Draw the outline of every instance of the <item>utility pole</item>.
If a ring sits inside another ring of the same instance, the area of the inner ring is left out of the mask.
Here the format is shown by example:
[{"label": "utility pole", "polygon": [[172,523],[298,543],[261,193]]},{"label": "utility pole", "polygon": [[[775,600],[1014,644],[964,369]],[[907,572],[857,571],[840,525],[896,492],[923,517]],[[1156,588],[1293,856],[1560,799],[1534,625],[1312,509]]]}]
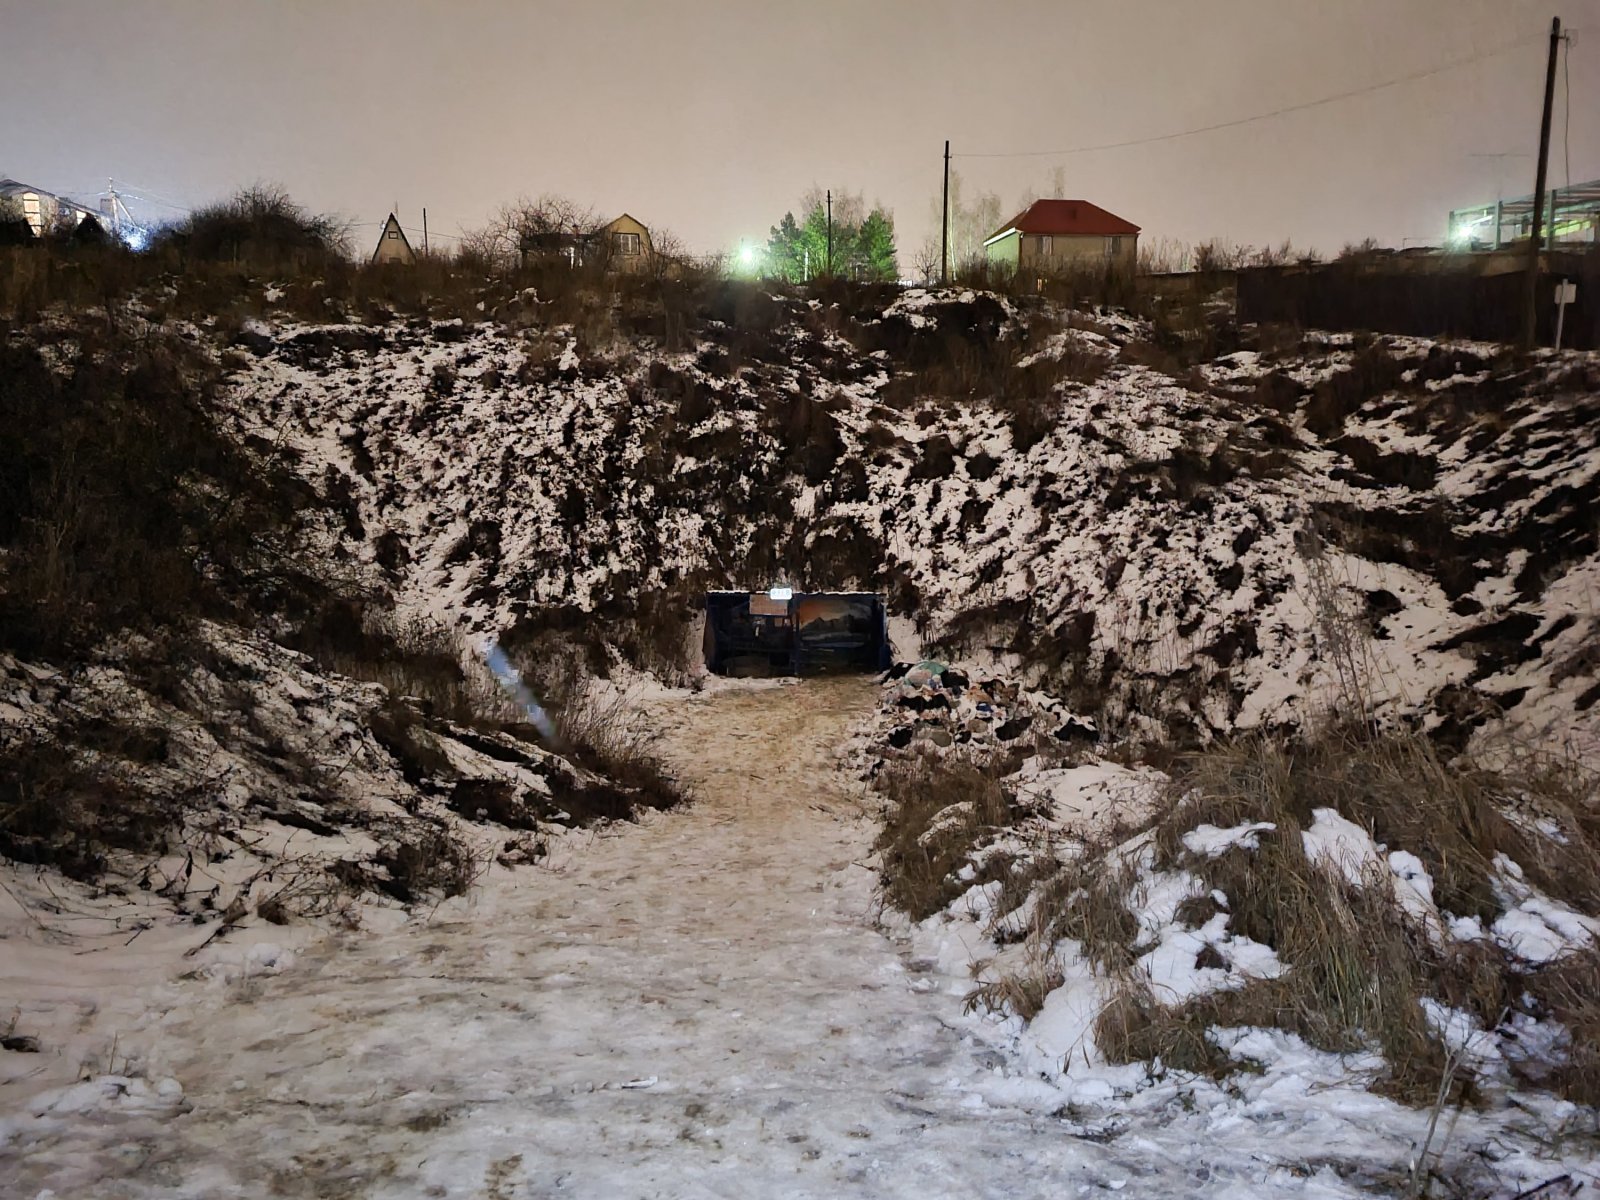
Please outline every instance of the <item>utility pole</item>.
[{"label": "utility pole", "polygon": [[949,195],[950,143],[948,139],[944,143],[943,172],[943,193],[941,235],[941,258],[940,279],[941,285],[948,285],[949,253]]},{"label": "utility pole", "polygon": [[422,209],[423,238],[424,244],[424,256],[427,257],[429,252],[427,210],[425,206]]},{"label": "utility pole", "polygon": [[832,257],[833,253],[833,232],[831,212],[831,188],[826,192],[827,204],[827,227],[826,274],[831,278],[833,271]]},{"label": "utility pole", "polygon": [[1547,174],[1549,144],[1551,132],[1554,87],[1558,53],[1561,41],[1561,20],[1556,16],[1552,21],[1546,80],[1544,93],[1539,148],[1528,251],[1526,305],[1522,343],[1525,349],[1532,349],[1537,340],[1537,318],[1540,256],[1542,237],[1542,211]]}]

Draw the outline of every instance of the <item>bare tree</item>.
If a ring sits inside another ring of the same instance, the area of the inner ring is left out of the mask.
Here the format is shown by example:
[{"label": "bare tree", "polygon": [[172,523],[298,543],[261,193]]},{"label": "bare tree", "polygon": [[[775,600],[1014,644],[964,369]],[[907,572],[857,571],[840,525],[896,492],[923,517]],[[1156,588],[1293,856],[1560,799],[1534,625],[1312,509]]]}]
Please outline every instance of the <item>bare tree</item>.
[{"label": "bare tree", "polygon": [[501,205],[485,227],[464,233],[459,254],[495,268],[505,268],[521,263],[525,252],[557,254],[592,243],[593,236],[603,225],[593,210],[562,196],[546,193],[535,199],[523,197],[512,203]]},{"label": "bare tree", "polygon": [[[950,227],[949,236],[950,266],[952,274],[984,258],[983,243],[997,229],[1004,218],[1001,199],[997,193],[979,191],[969,198],[960,173],[952,170],[950,178]],[[936,195],[930,203],[933,227],[938,228],[942,217],[941,197]]]},{"label": "bare tree", "polygon": [[664,229],[653,229],[650,235],[651,247],[646,269],[657,280],[677,275],[689,264],[689,257],[686,246],[676,234]]},{"label": "bare tree", "polygon": [[[832,191],[832,218],[836,228],[859,227],[865,219],[869,211],[862,192],[851,192],[845,189]],[[816,209],[827,211],[828,191],[814,184],[803,196],[801,202],[801,213],[808,213]]]}]

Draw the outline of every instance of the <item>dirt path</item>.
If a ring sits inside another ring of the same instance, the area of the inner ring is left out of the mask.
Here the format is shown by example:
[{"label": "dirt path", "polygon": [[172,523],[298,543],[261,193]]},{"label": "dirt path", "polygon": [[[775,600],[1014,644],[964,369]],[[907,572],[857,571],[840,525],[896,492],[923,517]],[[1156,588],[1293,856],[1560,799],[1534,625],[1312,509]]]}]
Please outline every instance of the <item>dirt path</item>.
[{"label": "dirt path", "polygon": [[954,1197],[1074,1194],[1078,1185],[1128,1179],[1101,1147],[1070,1138],[1049,1115],[993,1106],[994,1061],[946,1023],[958,1003],[915,978],[873,922],[873,875],[863,863],[873,833],[859,789],[830,768],[833,751],[875,695],[862,680],[824,680],[677,703],[660,715],[662,751],[698,792],[693,808],[569,843],[549,869],[496,874],[473,900],[387,933],[342,935],[318,944],[278,971],[230,985],[224,1002],[178,1002],[156,1025],[151,1067],[182,1080],[194,1111],[151,1128],[129,1125],[38,1150],[23,1163],[21,1197],[51,1186],[64,1196],[517,1197]]}]

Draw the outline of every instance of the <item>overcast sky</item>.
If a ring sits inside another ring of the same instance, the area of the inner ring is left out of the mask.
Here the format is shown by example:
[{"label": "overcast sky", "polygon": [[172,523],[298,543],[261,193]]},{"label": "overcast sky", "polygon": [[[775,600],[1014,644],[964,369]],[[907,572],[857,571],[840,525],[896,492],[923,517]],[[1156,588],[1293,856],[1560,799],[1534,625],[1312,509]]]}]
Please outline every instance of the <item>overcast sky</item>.
[{"label": "overcast sky", "polygon": [[[1330,251],[1369,235],[1389,244],[1440,238],[1448,208],[1531,192],[1549,17],[1578,29],[1570,54],[1572,179],[1600,177],[1600,0],[629,0],[0,0],[0,97],[5,113],[0,172],[55,191],[92,196],[109,176],[173,204],[195,205],[257,180],[280,182],[307,207],[375,223],[397,202],[403,222],[445,234],[481,224],[502,201],[556,191],[611,215],[624,210],[706,252],[761,238],[811,184],[862,191],[895,211],[903,255],[928,234],[945,137],[958,155],[1051,151],[1144,138],[1244,118],[1474,58],[1436,75],[1243,126],[1138,146],[1065,156],[956,158],[967,188],[996,191],[1009,211],[1027,188],[1047,194],[1056,166],[1064,167],[1067,195],[1095,201],[1143,227],[1146,239],[1293,241]],[[1559,71],[1551,182],[1566,180]]]}]

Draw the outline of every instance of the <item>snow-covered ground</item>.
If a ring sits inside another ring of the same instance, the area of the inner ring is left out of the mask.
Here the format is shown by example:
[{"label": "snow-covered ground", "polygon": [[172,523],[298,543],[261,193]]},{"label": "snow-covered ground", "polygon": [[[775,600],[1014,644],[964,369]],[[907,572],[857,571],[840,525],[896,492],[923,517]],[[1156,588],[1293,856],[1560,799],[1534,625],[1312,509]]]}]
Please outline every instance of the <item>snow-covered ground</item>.
[{"label": "snow-covered ground", "polygon": [[[963,1010],[1022,943],[996,944],[987,884],[916,928],[877,908],[874,801],[834,760],[878,695],[860,680],[643,692],[663,750],[700,799],[693,808],[585,831],[559,828],[562,798],[589,777],[550,754],[406,710],[468,788],[419,787],[369,727],[384,689],[327,674],[257,630],[219,629],[224,671],[191,673],[199,717],[124,685],[117,645],[79,674],[0,657],[0,733],[49,745],[76,718],[145,716],[173,733],[166,773],[208,787],[159,857],[114,863],[102,893],[47,871],[0,868],[0,1193],[27,1197],[396,1196],[1020,1196],[1024,1195],[1341,1196],[1400,1190],[1429,1118],[1369,1092],[1375,1060],[1318,1053],[1274,1030],[1214,1031],[1246,1069],[1222,1083],[1149,1067],[1088,1061],[1083,1035],[1103,994],[1072,962],[1033,1024]],[[919,718],[886,732],[893,747],[1167,735],[1189,742],[1307,722],[1354,684],[1377,713],[1484,752],[1499,735],[1582,759],[1596,743],[1600,355],[1503,356],[1470,345],[1308,336],[1288,351],[1229,353],[1179,376],[1147,365],[1146,330],[1112,314],[1046,313],[1037,338],[1009,298],[910,292],[883,310],[825,313],[779,296],[767,330],[707,319],[690,352],[505,323],[259,324],[239,336],[218,417],[263,455],[291,465],[317,497],[312,557],[396,613],[525,646],[551,629],[605,638],[638,621],[646,599],[788,576],[804,587],[873,586],[924,648],[1012,678],[937,739]],[[1471,1195],[1508,1196],[1563,1174],[1594,1185],[1593,1113],[1525,1094],[1494,1112],[1448,1119],[1431,1150]],[[458,832],[487,870],[469,896],[437,903],[427,885],[386,904],[381,851],[430,829]],[[1048,803],[1048,820],[1111,825],[1105,804],[1149,780],[1086,755],[1082,763],[1026,767],[1006,784]],[[939,392],[940,368],[1029,337],[1027,364],[1056,360],[1033,422],[988,395]],[[1165,893],[1149,903],[1164,982],[1186,989],[1225,928],[1177,929]],[[483,782],[518,795],[518,850],[471,799]],[[1228,969],[1271,972],[1273,951],[1232,939]],[[320,924],[265,925],[262,900],[330,896],[279,914]],[[292,885],[358,866],[357,896]],[[211,684],[249,664],[236,722]],[[1200,827],[1193,854],[1267,829]],[[311,768],[298,783],[279,762],[284,745]]]},{"label": "snow-covered ground", "polygon": [[[547,869],[495,870],[477,893],[381,926],[259,943],[259,928],[180,960],[181,928],[155,928],[129,946],[48,936],[34,923],[9,919],[2,953],[31,968],[5,985],[18,1030],[61,1030],[73,1043],[0,1056],[0,1175],[7,1197],[261,1197],[1000,1197],[1106,1194],[1209,1197],[1356,1196],[1399,1181],[1427,1116],[1370,1095],[1351,1079],[1356,1067],[1263,1032],[1244,1036],[1263,1070],[1227,1085],[1170,1077],[1127,1093],[1063,1076],[1045,1052],[1051,1022],[1039,1025],[1031,1058],[1015,1054],[1013,1027],[961,1011],[981,923],[950,921],[896,939],[883,933],[869,854],[877,823],[866,791],[834,765],[850,726],[869,714],[880,692],[870,681],[846,679],[718,690],[650,708],[663,751],[697,791],[694,807],[559,840]],[[1537,1143],[1500,1128],[1496,1142],[1532,1183]],[[1468,1120],[1451,1145],[1481,1149],[1483,1130]],[[161,958],[191,974],[160,979]]]},{"label": "snow-covered ground", "polygon": [[[762,586],[775,571],[807,589],[874,588],[947,656],[986,657],[1097,716],[1106,732],[1202,741],[1241,730],[1290,728],[1356,692],[1377,712],[1483,748],[1500,735],[1578,757],[1596,753],[1596,540],[1591,511],[1600,482],[1600,356],[1588,353],[1513,355],[1470,343],[1312,334],[1279,352],[1240,350],[1176,375],[1145,364],[1147,328],[1121,314],[1022,308],[1009,296],[911,290],[885,307],[819,315],[796,298],[770,297],[771,325],[756,332],[707,319],[692,350],[672,354],[647,341],[587,345],[570,326],[527,333],[499,322],[310,327],[287,320],[259,325],[237,359],[223,409],[239,430],[287,461],[339,511],[331,553],[393,591],[398,604],[477,631],[500,632],[560,615],[617,622],[661,589]],[[1014,372],[1041,371],[1032,385],[980,373],[951,395],[940,377],[1018,348]]]}]

